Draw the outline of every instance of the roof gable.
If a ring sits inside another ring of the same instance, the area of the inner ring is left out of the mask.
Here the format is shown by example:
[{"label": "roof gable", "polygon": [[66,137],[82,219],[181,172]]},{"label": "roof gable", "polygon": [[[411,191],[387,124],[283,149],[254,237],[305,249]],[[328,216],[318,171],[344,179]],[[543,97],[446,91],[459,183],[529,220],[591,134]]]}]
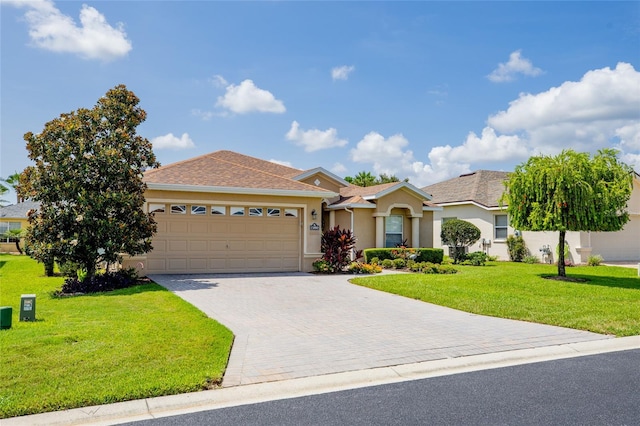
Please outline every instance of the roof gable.
[{"label": "roof gable", "polygon": [[432,195],[432,202],[438,204],[461,203],[465,202],[478,204],[482,206],[490,208],[499,206],[499,200],[504,190],[504,183],[509,174],[508,172],[484,170],[479,170],[474,172],[421,188],[426,192]]},{"label": "roof gable", "polygon": [[301,170],[229,151],[217,151],[212,153],[160,167],[145,172],[144,180],[150,188],[165,189],[175,186],[207,189],[224,188],[236,188],[260,190],[298,191],[324,193],[328,197],[335,193],[292,179],[293,177],[300,174]]}]

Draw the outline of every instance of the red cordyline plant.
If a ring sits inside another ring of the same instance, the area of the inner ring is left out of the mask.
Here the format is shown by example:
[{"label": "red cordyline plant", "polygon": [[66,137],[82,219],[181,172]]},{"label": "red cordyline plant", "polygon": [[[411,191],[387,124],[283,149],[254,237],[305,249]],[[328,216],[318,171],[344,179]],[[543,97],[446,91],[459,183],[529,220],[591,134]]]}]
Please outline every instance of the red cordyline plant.
[{"label": "red cordyline plant", "polygon": [[348,266],[351,261],[351,252],[355,249],[356,241],[355,237],[350,229],[342,229],[338,225],[324,232],[321,239],[321,249],[323,253],[322,259],[329,264],[329,272],[338,272],[343,270]]}]

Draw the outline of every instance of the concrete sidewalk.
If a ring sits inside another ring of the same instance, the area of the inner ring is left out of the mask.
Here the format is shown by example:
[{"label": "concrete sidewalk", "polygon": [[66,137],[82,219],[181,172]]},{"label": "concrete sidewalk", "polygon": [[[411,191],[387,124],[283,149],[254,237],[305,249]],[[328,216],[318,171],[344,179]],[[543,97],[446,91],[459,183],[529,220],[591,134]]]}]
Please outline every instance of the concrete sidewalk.
[{"label": "concrete sidewalk", "polygon": [[158,275],[151,278],[231,329],[236,337],[223,383],[224,387],[259,383],[451,358],[604,339],[611,337],[578,330],[476,315],[350,284],[351,275],[321,275],[295,273],[289,274],[245,275]]}]

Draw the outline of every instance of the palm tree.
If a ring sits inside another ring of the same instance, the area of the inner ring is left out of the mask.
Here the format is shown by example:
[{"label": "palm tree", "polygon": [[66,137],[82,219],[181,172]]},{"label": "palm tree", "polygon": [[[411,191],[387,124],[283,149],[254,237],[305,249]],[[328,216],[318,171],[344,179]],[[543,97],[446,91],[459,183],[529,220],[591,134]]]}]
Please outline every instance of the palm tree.
[{"label": "palm tree", "polygon": [[346,181],[355,185],[361,186],[362,187],[371,186],[376,184],[376,179],[374,175],[370,172],[365,171],[361,171],[352,178],[350,177],[345,178]]},{"label": "palm tree", "polygon": [[[6,178],[0,178],[0,196],[2,196],[8,192],[11,188],[17,195],[17,188],[19,184],[20,176],[19,172],[13,172],[15,173],[10,175]],[[9,201],[2,199],[0,201],[3,205]]]},{"label": "palm tree", "polygon": [[15,241],[16,248],[20,254],[23,254],[23,250],[20,246],[20,241],[24,235],[24,229],[8,229],[3,235],[4,239],[5,238],[16,240]]}]

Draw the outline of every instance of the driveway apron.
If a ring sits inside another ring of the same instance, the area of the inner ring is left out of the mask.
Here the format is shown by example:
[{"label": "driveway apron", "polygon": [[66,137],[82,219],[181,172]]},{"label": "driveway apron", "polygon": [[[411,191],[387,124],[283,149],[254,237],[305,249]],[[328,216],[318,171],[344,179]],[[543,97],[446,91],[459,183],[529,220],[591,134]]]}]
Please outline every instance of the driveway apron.
[{"label": "driveway apron", "polygon": [[348,276],[293,273],[289,274],[238,275],[155,275],[151,278],[232,330],[235,338],[228,365],[222,386],[233,386],[458,357],[603,339],[612,337],[583,331],[472,314],[350,284]]}]

